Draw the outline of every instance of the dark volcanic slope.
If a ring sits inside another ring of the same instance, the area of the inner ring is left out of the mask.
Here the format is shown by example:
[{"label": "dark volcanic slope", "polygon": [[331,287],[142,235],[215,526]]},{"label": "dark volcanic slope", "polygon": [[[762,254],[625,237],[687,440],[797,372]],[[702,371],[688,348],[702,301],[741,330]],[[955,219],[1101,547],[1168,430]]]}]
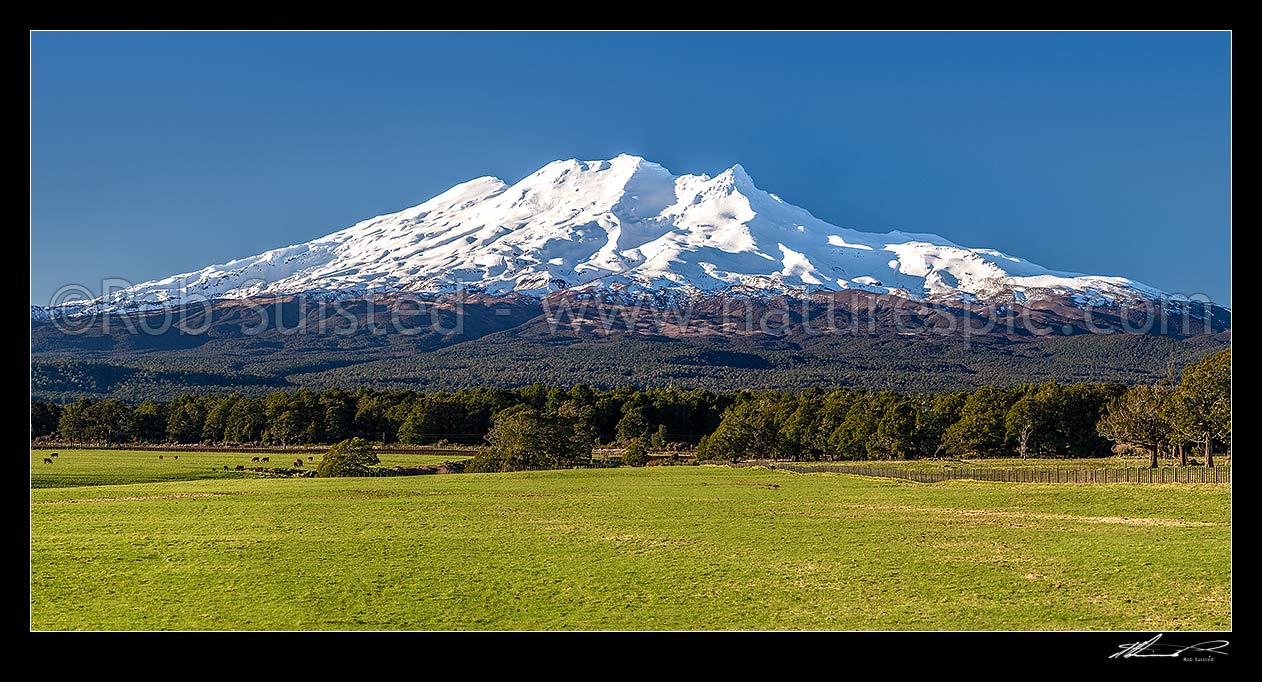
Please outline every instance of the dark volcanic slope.
[{"label": "dark volcanic slope", "polygon": [[1172,361],[1178,367],[1229,344],[1229,312],[1215,307],[1212,328],[1193,334],[1125,333],[1125,329],[1145,329],[1132,310],[1097,316],[1097,333],[1089,333],[1077,310],[1066,313],[1051,307],[1026,312],[1012,325],[1013,311],[926,309],[892,297],[846,297],[844,301],[703,301],[684,310],[628,306],[584,306],[576,300],[473,297],[461,302],[390,299],[345,301],[337,305],[284,298],[253,306],[225,302],[207,310],[180,312],[168,321],[161,315],[95,319],[84,333],[68,333],[45,321],[31,326],[34,397],[64,401],[80,397],[167,398],[188,391],[262,393],[280,388],[372,385],[383,388],[434,390],[486,385],[516,386],[530,383],[702,387],[719,390],[743,388],[794,389],[845,385],[902,390],[951,390],[986,384],[1009,385],[1040,380],[1142,382],[1164,377]]}]

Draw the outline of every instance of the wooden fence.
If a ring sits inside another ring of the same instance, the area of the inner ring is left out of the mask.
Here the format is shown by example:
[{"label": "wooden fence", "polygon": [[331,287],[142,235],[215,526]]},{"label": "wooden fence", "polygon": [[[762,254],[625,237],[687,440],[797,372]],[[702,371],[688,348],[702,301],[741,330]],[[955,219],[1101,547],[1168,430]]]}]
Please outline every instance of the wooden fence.
[{"label": "wooden fence", "polygon": [[828,472],[877,477],[896,478],[928,483],[950,480],[971,480],[1028,483],[1206,483],[1227,484],[1231,482],[1231,466],[1212,467],[1114,468],[975,468],[969,467],[935,470],[921,470],[884,466],[862,466],[831,464],[807,464],[754,460],[732,464],[736,466],[763,466],[801,473]]}]

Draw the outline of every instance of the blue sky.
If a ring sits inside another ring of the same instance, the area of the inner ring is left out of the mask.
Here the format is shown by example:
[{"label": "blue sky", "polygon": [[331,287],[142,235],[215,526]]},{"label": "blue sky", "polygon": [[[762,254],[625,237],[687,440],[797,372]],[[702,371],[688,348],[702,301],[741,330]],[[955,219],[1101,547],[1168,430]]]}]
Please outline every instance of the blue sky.
[{"label": "blue sky", "polygon": [[1230,306],[1230,36],[1224,33],[534,33],[36,33],[31,37],[31,303],[46,304],[58,286],[77,282],[96,290],[107,276],[142,281],[312,239],[362,219],[417,204],[455,183],[486,174],[514,181],[557,158],[608,158],[623,152],[645,156],[678,173],[717,172],[739,161],[761,186],[835,224],[867,230],[933,232],[965,245],[993,247],[1056,269],[1127,276],[1169,291],[1206,294]]}]

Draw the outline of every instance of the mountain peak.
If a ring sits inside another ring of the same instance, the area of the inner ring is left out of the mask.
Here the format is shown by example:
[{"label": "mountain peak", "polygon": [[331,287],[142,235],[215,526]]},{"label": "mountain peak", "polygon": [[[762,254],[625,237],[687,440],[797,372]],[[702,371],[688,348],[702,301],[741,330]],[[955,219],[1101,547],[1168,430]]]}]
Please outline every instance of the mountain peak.
[{"label": "mountain peak", "polygon": [[625,153],[620,153],[610,161],[639,165],[643,163],[650,163],[654,165],[661,165],[652,162],[640,156]]},{"label": "mountain peak", "polygon": [[741,164],[737,163],[727,169],[718,175],[715,180],[724,185],[729,185],[745,193],[749,193],[756,192],[762,195],[764,192],[756,186],[751,176],[749,175]]},{"label": "mountain peak", "polygon": [[722,175],[726,175],[739,180],[747,181],[752,183],[752,179],[748,174],[744,167],[739,163],[737,163],[724,171]]},{"label": "mountain peak", "polygon": [[143,309],[173,304],[194,295],[226,299],[315,292],[339,296],[392,291],[444,291],[467,286],[493,294],[542,295],[560,288],[661,293],[688,296],[734,290],[786,294],[854,289],[921,299],[956,301],[1027,301],[1053,296],[1094,303],[1156,298],[1161,292],[1120,277],[1082,276],[1048,269],[989,249],[968,249],[931,234],[865,233],[832,225],[759,189],[741,164],[735,164],[717,176],[677,175],[640,156],[622,154],[607,160],[557,159],[511,185],[488,175],[458,184],[418,206],[374,218],[315,240],[192,272],[140,284],[102,299],[53,310],[51,314]]}]

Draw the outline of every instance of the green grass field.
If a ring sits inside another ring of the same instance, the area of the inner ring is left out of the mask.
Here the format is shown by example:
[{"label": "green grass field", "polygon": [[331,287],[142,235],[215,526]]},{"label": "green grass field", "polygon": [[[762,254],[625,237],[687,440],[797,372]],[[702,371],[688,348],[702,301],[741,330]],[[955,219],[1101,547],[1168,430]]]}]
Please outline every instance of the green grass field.
[{"label": "green grass field", "polygon": [[[1219,485],[1041,485],[957,481],[929,484],[831,474],[806,474],[706,466],[346,479],[282,479],[230,478],[32,490],[32,628],[41,629],[1128,629],[1147,630],[1230,628],[1230,489]],[[58,486],[99,475],[119,479],[176,475],[145,461],[143,474],[128,471],[128,461],[63,454],[55,465],[31,464],[40,481],[56,480],[39,468],[72,470]],[[190,463],[189,477],[218,463],[209,456]]]},{"label": "green grass field", "polygon": [[[57,450],[59,457],[50,465],[43,462],[53,450],[33,450],[31,454],[31,488],[44,488],[194,480],[257,479],[263,475],[253,472],[238,472],[231,470],[237,465],[275,467],[289,467],[299,455],[279,453],[173,452],[113,450]],[[381,454],[381,466],[419,466],[469,458],[457,455],[403,454]],[[321,454],[313,454],[313,461],[305,462],[308,454],[301,454],[305,468],[313,468],[319,464]],[[251,463],[253,456],[268,456],[271,463]]]},{"label": "green grass field", "polygon": [[[802,467],[814,464],[833,466],[876,467],[891,467],[911,470],[934,471],[969,468],[986,469],[1127,469],[1148,468],[1149,460],[1145,457],[1112,456],[1096,458],[1026,458],[930,459],[902,460],[843,461],[813,463],[809,462],[798,462]],[[1160,467],[1180,468],[1178,459],[1163,458],[1159,460]],[[1226,458],[1218,455],[1215,463],[1220,466],[1229,464]],[[1194,459],[1202,461],[1199,453]]]}]

